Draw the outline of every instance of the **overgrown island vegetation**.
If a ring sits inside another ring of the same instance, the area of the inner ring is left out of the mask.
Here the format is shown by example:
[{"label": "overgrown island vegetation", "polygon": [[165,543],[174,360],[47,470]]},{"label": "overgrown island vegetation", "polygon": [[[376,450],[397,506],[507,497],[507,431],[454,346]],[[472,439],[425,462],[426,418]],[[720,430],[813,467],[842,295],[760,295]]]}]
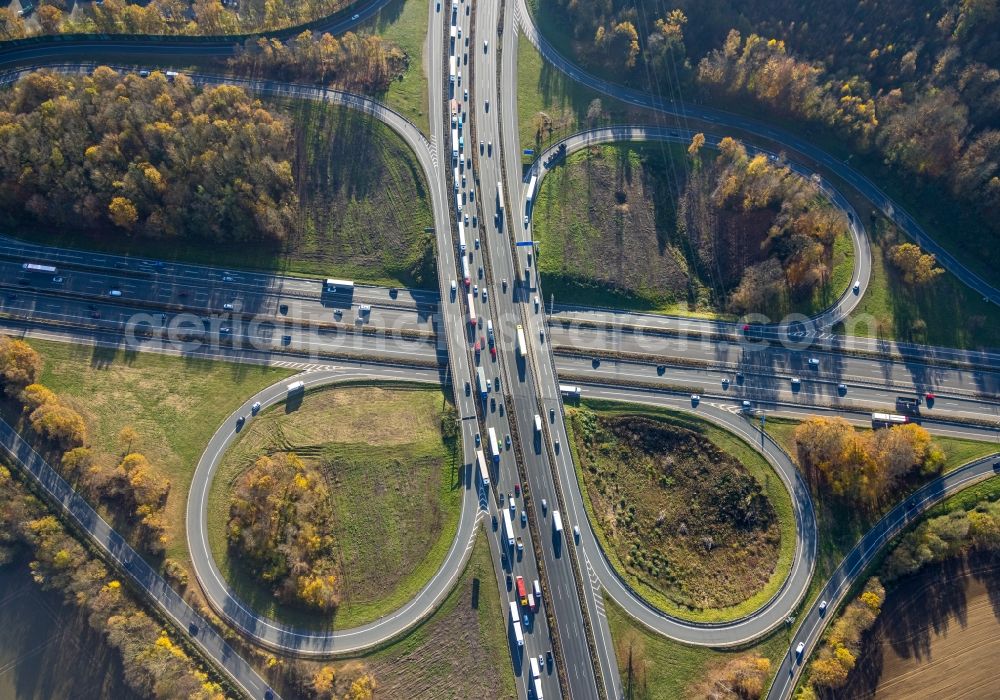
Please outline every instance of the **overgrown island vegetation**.
[{"label": "overgrown island vegetation", "polygon": [[700,420],[665,411],[643,410],[636,406],[588,405],[568,412],[579,471],[593,521],[616,568],[648,601],[672,614],[701,619],[720,611],[731,613],[765,589],[778,586],[789,561],[795,532],[789,496],[766,462],[747,445]]},{"label": "overgrown island vegetation", "polygon": [[897,176],[893,189],[941,225],[965,260],[988,273],[997,268],[1000,219],[990,213],[1000,208],[1000,41],[1000,13],[994,0],[938,0],[933,3],[872,1],[862,5],[846,0],[821,5],[774,0],[745,3],[728,0],[658,2],[640,9],[625,0],[596,3],[538,0],[539,18],[552,39],[589,68],[609,78],[664,95],[706,98],[738,110],[751,110],[821,135],[831,143],[840,142],[871,160],[872,168],[886,167]]},{"label": "overgrown island vegetation", "polygon": [[[16,39],[38,34],[81,33],[165,35],[169,34],[210,35],[237,34],[286,28],[328,16],[350,5],[350,0],[153,0],[149,2],[133,2],[126,0],[104,0],[100,2],[68,2],[64,0],[41,0],[34,11],[20,15],[8,6],[0,10],[0,40]],[[21,8],[33,5],[25,1]]]},{"label": "overgrown island vegetation", "polygon": [[826,307],[849,286],[853,258],[846,217],[821,194],[815,184],[792,172],[785,164],[762,154],[751,156],[738,140],[724,138],[716,152],[704,146],[704,136],[698,133],[685,154],[676,146],[633,145],[594,147],[572,156],[544,180],[534,208],[536,238],[540,239],[539,262],[545,288],[568,300],[608,304],[608,286],[616,303],[647,308],[696,312],[761,313],[776,319],[792,311],[813,313]]},{"label": "overgrown island vegetation", "polygon": [[[390,284],[430,285],[434,282],[433,238],[423,231],[432,222],[423,175],[405,143],[385,126],[353,111],[316,102],[288,100],[264,104],[236,86],[198,88],[183,74],[170,79],[156,71],[146,78],[98,67],[89,75],[62,75],[46,71],[31,72],[0,96],[0,207],[3,223],[35,240],[191,259],[316,274],[332,273]],[[359,163],[355,156],[361,148],[370,155]]]}]

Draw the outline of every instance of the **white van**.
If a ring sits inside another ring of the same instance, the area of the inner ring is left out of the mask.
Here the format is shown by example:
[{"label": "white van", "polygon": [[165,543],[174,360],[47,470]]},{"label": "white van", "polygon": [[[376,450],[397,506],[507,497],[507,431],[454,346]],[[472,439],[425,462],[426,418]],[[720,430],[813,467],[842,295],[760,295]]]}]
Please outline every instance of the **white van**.
[{"label": "white van", "polygon": [[109,291],[109,296],[114,297],[122,297],[123,295],[122,291],[117,289],[113,289]]}]

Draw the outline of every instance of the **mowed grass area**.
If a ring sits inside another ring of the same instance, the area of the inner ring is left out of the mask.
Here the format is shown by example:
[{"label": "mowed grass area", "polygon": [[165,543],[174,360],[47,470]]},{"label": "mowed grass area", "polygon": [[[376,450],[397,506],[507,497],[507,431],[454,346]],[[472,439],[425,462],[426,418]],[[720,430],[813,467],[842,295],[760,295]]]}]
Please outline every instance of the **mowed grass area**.
[{"label": "mowed grass area", "polygon": [[279,99],[264,101],[267,107],[290,116],[295,140],[294,175],[300,200],[292,235],[280,245],[246,242],[215,242],[163,240],[88,235],[64,229],[29,230],[20,234],[34,242],[236,268],[258,269],[312,276],[345,278],[375,284],[433,288],[437,284],[433,236],[423,230],[433,225],[426,179],[414,154],[399,136],[376,118],[345,108],[309,100]]},{"label": "mowed grass area", "polygon": [[[599,481],[619,488],[614,495],[623,499],[616,504],[640,519],[653,506],[661,508],[664,521],[674,522],[677,513],[691,512],[685,521],[693,531],[698,529],[696,509],[707,499],[720,509],[732,492],[721,488],[704,495],[692,481],[666,470],[659,484],[638,477],[632,468],[638,468],[628,445],[602,442],[598,459],[590,460],[584,447],[584,414],[571,408],[567,425],[581,489],[586,494],[584,504],[603,548],[618,573],[648,602],[671,615],[698,622],[721,622],[751,613],[769,600],[787,577],[795,551],[795,522],[790,495],[765,459],[743,440],[697,417],[671,410],[602,400],[584,400],[581,405],[601,418],[611,419],[625,417],[650,420],[668,429],[675,428],[692,432],[739,464],[759,485],[774,514],[771,551],[760,556],[756,566],[769,566],[767,572],[754,571],[743,576],[733,575],[747,565],[743,551],[727,554],[725,549],[733,546],[733,541],[714,542],[711,556],[698,554],[697,542],[677,551],[663,566],[676,578],[670,585],[636,564],[623,561],[628,556],[647,563],[652,558],[649,552],[621,552],[625,538],[615,531],[620,525],[605,512],[605,496]],[[715,578],[738,602],[716,607],[698,606],[678,594],[692,595],[683,588]],[[653,528],[640,530],[639,537],[647,536],[648,542],[642,549],[651,550],[656,539],[685,536],[673,531],[658,533]],[[696,466],[678,454],[675,467],[687,470]],[[716,483],[733,485],[733,476],[722,476]],[[675,460],[673,453],[662,459]]]},{"label": "mowed grass area", "polygon": [[[519,136],[522,149],[533,149],[537,152],[584,128],[612,124],[635,123],[650,124],[664,121],[664,116],[649,110],[637,108],[588,88],[573,80],[544,60],[539,52],[529,41],[523,39],[518,42],[518,100]],[[588,119],[588,112],[595,99],[600,101],[602,116],[597,119]],[[540,113],[546,114],[548,127],[539,132],[536,117]]]},{"label": "mowed grass area", "polygon": [[517,696],[511,662],[504,603],[500,598],[492,565],[486,532],[479,531],[470,559],[457,584],[437,611],[425,622],[404,637],[364,658],[378,680],[378,697],[390,700],[409,700],[418,698],[514,700]]},{"label": "mowed grass area", "polygon": [[864,297],[845,325],[839,323],[837,331],[854,335],[967,349],[1000,347],[1000,309],[963,284],[953,275],[947,272],[922,288],[906,284],[885,259],[886,250],[896,242],[905,242],[905,238],[893,236],[891,224],[880,216],[873,226],[869,226],[872,236],[872,275]]},{"label": "mowed grass area", "polygon": [[181,358],[149,353],[135,353],[30,339],[29,343],[43,356],[44,368],[40,381],[80,413],[86,421],[90,445],[97,461],[116,465],[125,447],[119,443],[119,433],[125,425],[133,427],[139,436],[131,448],[147,456],[152,467],[172,483],[164,514],[168,539],[166,555],[189,565],[184,515],[191,477],[206,444],[225,419],[249,397],[293,373],[285,369]]},{"label": "mowed grass area", "polygon": [[675,205],[686,178],[687,163],[682,145],[625,143],[599,146],[569,155],[566,163],[553,169],[542,182],[532,210],[533,237],[539,243],[537,259],[544,290],[563,302],[599,306],[613,306],[652,312],[714,315],[710,307],[689,302],[689,285],[699,283],[692,280],[684,252],[675,243]]},{"label": "mowed grass area", "polygon": [[771,661],[772,670],[776,668],[783,654],[787,653],[790,637],[786,628],[775,631],[754,645],[740,650],[728,650],[686,645],[656,634],[634,620],[610,599],[605,598],[605,610],[615,648],[617,663],[623,679],[627,678],[629,654],[631,650],[637,700],[703,700],[707,696],[696,687],[715,669],[738,657],[750,654],[766,657]]},{"label": "mowed grass area", "polygon": [[[816,513],[818,533],[816,573],[812,585],[822,584],[859,540],[883,515],[924,482],[913,482],[904,489],[893,494],[892,500],[883,504],[877,511],[869,512],[848,506],[840,501],[814,489],[812,495]],[[946,459],[942,472],[946,473],[972,461],[993,453],[999,450],[997,444],[935,435],[934,439],[945,452]],[[794,433],[799,421],[769,417],[766,423],[766,431],[791,457],[797,463]],[[970,489],[969,493],[979,493]]]},{"label": "mowed grass area", "polygon": [[[224,457],[215,476],[209,495],[208,539],[217,564],[238,595],[261,615],[312,628],[330,627],[345,628],[369,622],[402,606],[437,572],[456,534],[462,496],[459,439],[443,435],[442,423],[454,420],[454,413],[441,389],[401,384],[368,385],[333,386],[307,392],[300,406],[287,413],[285,405],[274,406],[252,419]],[[333,616],[325,616],[278,603],[268,587],[232,556],[225,537],[232,486],[260,455],[290,451],[319,469],[327,480],[333,501],[334,537],[339,555],[338,581],[343,601]]]},{"label": "mowed grass area", "polygon": [[105,698],[117,700],[139,700],[142,696],[127,687],[119,654],[108,647],[102,635],[91,628],[85,616],[64,603],[59,591],[43,591],[33,579],[27,560],[20,560],[0,569],[0,649],[0,697],[10,700],[69,700],[73,698]]},{"label": "mowed grass area", "polygon": [[401,79],[393,82],[385,93],[378,96],[381,100],[416,124],[426,135],[430,135],[427,74],[424,65],[424,45],[428,24],[429,4],[423,0],[393,0],[378,12],[369,24],[362,25],[362,29],[370,28],[372,32],[401,47],[407,54],[409,61],[407,69]]}]

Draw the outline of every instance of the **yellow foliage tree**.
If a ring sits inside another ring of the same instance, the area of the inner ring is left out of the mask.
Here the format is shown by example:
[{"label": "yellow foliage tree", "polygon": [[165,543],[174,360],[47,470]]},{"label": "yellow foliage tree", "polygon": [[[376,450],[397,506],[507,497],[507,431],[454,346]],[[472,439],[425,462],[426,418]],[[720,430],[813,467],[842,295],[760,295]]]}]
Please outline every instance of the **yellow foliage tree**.
[{"label": "yellow foliage tree", "polygon": [[131,230],[138,220],[138,212],[132,201],[125,197],[117,196],[111,200],[108,208],[109,214],[113,223],[118,226],[127,230]]}]

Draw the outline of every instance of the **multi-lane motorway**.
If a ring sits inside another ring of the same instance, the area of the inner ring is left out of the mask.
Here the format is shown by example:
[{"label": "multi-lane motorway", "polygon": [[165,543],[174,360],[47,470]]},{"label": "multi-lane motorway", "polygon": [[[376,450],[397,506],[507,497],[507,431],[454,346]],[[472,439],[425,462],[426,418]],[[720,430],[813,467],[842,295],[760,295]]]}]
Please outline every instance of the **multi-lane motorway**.
[{"label": "multi-lane motorway", "polygon": [[[806,590],[815,558],[815,524],[807,491],[789,461],[738,410],[743,399],[775,416],[827,409],[859,419],[866,410],[891,407],[894,393],[937,393],[927,426],[941,433],[994,437],[996,428],[954,424],[955,420],[997,421],[997,356],[835,337],[825,329],[854,309],[868,281],[870,256],[860,218],[833,186],[823,187],[851,220],[859,294],[847,290],[832,308],[815,318],[760,331],[803,344],[807,351],[741,341],[739,325],[569,308],[545,309],[534,268],[529,242],[517,130],[516,69],[518,26],[560,68],[593,87],[627,101],[754,134],[804,155],[866,196],[983,295],[997,300],[996,291],[945,254],[872,183],[816,148],[770,127],[731,114],[664,101],[596,80],[560,57],[539,36],[523,3],[486,6],[432,1],[427,43],[431,138],[384,105],[355,95],[269,81],[244,81],[195,73],[199,83],[235,82],[255,91],[333,101],[383,119],[407,141],[427,175],[438,243],[438,294],[356,287],[353,298],[323,297],[316,281],[171,263],[161,264],[3,242],[0,275],[7,283],[0,313],[19,329],[49,328],[60,337],[113,342],[137,311],[156,332],[136,339],[138,349],[177,351],[159,338],[181,320],[205,324],[208,344],[180,351],[243,361],[298,363],[283,358],[308,357],[310,384],[356,374],[391,378],[397,370],[380,364],[330,370],[323,353],[415,362],[429,367],[406,372],[439,382],[438,366],[444,366],[462,422],[466,494],[458,535],[442,569],[417,597],[394,614],[363,628],[316,635],[282,627],[255,615],[227,590],[199,533],[203,534],[204,496],[216,458],[234,436],[234,420],[220,427],[199,467],[188,511],[188,534],[199,580],[218,612],[265,645],[309,654],[351,651],[375,644],[415,624],[434,608],[459,573],[480,516],[486,515],[499,590],[510,601],[510,575],[541,579],[545,592],[540,614],[529,616],[523,650],[510,640],[520,696],[535,695],[524,660],[541,655],[544,671],[540,683],[546,697],[618,697],[622,691],[602,602],[603,590],[633,616],[657,631],[691,643],[727,646],[758,637],[793,611]],[[616,577],[590,529],[567,444],[558,375],[570,376],[594,395],[698,411],[758,445],[794,496],[798,540],[792,570],[775,598],[748,618],[718,626],[690,625],[653,611]],[[222,55],[233,50],[231,41],[88,40],[82,43],[31,43],[0,51],[0,60],[52,60],[90,45],[94,54]],[[631,139],[689,140],[690,131],[631,126],[585,132],[567,139],[568,151],[601,141]],[[474,477],[475,445],[492,427],[502,446],[487,489]],[[831,599],[842,593],[888,535],[876,532],[829,589]],[[263,689],[232,654],[201,645],[246,690],[257,697]],[[512,506],[524,552],[509,548],[497,521],[516,485],[525,485]],[[799,667],[787,658],[771,695],[784,697],[793,685]],[[822,626],[810,611],[796,637],[813,644]],[[57,264],[61,273],[43,277],[21,271],[24,261]],[[385,3],[374,1],[352,18],[328,23],[335,32],[364,19]],[[486,344],[486,320],[495,326],[497,355],[472,349],[477,340]],[[464,146],[453,160],[451,132],[460,116]],[[475,373],[481,366],[493,388],[481,401]],[[566,535],[552,535],[551,511],[561,508]],[[949,475],[928,488],[944,492],[965,482]],[[258,397],[264,404],[284,398],[280,384]],[[974,479],[989,474],[982,463],[962,473]],[[464,287],[461,258],[470,268],[469,288]],[[467,247],[460,250],[455,233],[463,226]],[[679,386],[704,395],[698,406]],[[513,330],[519,325],[525,334],[523,353]],[[534,416],[544,417],[541,435],[535,436]],[[579,542],[569,534],[574,524],[580,526]],[[459,76],[446,68],[453,55]],[[469,325],[470,301],[478,321]],[[553,648],[556,664],[543,662]],[[153,584],[143,586],[159,601]]]}]

